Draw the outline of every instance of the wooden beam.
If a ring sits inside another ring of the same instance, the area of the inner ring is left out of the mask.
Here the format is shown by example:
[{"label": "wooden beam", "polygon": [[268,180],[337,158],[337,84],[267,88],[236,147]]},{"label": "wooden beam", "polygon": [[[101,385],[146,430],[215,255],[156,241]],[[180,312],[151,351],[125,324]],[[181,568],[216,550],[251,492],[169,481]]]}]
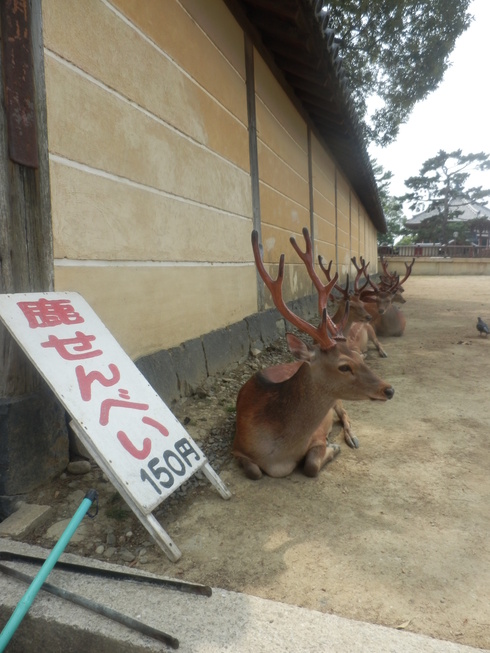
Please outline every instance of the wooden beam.
[{"label": "wooden beam", "polygon": [[[51,291],[54,285],[52,231],[47,132],[47,121],[41,0],[2,0],[0,14],[2,45],[0,49],[0,67],[3,81],[0,85],[0,293]],[[0,324],[0,483],[0,518],[8,513],[8,498],[30,491],[63,470],[68,461],[68,435],[64,411],[7,330]]]},{"label": "wooden beam", "polygon": [[37,168],[39,164],[37,146],[35,104],[34,82],[31,35],[30,15],[30,8],[27,0],[4,0],[0,4],[0,13],[3,59],[3,74],[5,90],[5,102],[8,136],[9,155],[12,161],[22,165]]}]

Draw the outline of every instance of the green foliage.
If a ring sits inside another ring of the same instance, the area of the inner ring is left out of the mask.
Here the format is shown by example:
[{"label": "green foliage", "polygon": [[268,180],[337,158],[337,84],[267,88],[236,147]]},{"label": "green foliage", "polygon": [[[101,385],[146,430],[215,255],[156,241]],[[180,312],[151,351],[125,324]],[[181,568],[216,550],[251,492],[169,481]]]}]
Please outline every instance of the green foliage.
[{"label": "green foliage", "polygon": [[[485,198],[490,196],[490,189],[484,189],[480,186],[476,187],[468,187],[470,173],[474,170],[490,170],[490,155],[481,152],[464,155],[461,149],[448,153],[441,149],[436,156],[425,161],[420,170],[419,175],[411,177],[405,181],[405,186],[412,190],[399,200],[410,202],[410,209],[414,211],[426,211],[434,214],[422,222],[416,237],[418,242],[440,242],[446,244],[454,231],[458,231],[456,223],[466,205],[475,203],[486,204]],[[461,231],[466,228],[465,223],[460,222]]]},{"label": "green foliage", "polygon": [[379,245],[393,245],[395,240],[401,235],[405,233],[404,226],[406,219],[403,214],[403,206],[399,199],[391,195],[389,191],[390,182],[394,174],[389,171],[385,171],[381,165],[374,161],[372,165],[375,178],[381,203],[385,217],[387,229],[386,233],[378,232],[377,239]]},{"label": "green foliage", "polygon": [[472,17],[468,11],[471,0],[368,0],[332,0],[326,4],[330,18],[328,26],[334,29],[352,97],[359,116],[365,120],[367,109],[366,99],[376,96],[382,104],[366,123],[366,139],[385,146],[396,139],[400,125],[407,121],[415,103],[423,99],[438,87],[449,65],[449,57],[459,36],[469,27]]},{"label": "green foliage", "polygon": [[481,244],[481,240],[484,233],[487,234],[490,232],[490,220],[486,217],[477,217],[467,223],[471,231],[477,236],[478,242],[477,244]]}]

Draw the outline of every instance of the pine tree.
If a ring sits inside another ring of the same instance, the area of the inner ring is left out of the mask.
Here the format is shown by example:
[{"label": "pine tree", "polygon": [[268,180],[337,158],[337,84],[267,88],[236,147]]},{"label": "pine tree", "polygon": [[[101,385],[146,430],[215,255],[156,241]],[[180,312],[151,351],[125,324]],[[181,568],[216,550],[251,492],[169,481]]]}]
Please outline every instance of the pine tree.
[{"label": "pine tree", "polygon": [[484,189],[480,186],[476,187],[468,187],[470,173],[475,170],[481,171],[490,169],[490,155],[481,152],[464,155],[461,149],[448,153],[442,150],[435,156],[425,161],[422,166],[418,176],[411,177],[403,182],[411,191],[399,199],[410,203],[410,210],[422,210],[434,214],[422,223],[420,233],[424,232],[426,238],[430,233],[429,240],[440,239],[443,244],[447,244],[449,234],[448,223],[456,221],[461,214],[463,207],[469,204],[479,203],[483,205],[487,204],[486,197],[490,196],[490,189]]}]

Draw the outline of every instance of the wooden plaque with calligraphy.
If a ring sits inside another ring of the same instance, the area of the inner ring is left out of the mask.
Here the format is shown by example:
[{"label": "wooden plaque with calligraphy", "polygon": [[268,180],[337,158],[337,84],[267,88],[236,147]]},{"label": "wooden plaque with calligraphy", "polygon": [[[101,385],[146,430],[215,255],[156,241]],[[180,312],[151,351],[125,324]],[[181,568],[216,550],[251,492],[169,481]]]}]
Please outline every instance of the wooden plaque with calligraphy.
[{"label": "wooden plaque with calligraphy", "polygon": [[169,495],[198,470],[202,471],[225,499],[230,497],[229,491],[209,464],[204,454],[144,377],[81,295],[73,292],[54,293],[0,294],[0,318],[52,389],[72,418],[71,426],[86,448],[169,558],[176,561],[182,553],[151,513]]}]

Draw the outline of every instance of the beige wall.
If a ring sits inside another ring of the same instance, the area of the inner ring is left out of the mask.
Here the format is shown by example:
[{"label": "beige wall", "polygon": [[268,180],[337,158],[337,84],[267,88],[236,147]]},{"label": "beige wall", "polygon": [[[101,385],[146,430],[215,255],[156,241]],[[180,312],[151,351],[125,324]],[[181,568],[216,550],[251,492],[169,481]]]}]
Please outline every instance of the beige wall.
[{"label": "beige wall", "polygon": [[[257,145],[260,186],[261,228],[265,262],[276,264],[284,252],[287,265],[283,289],[284,296],[287,301],[296,297],[311,293],[311,284],[303,265],[298,264],[298,258],[289,242],[290,235],[294,235],[302,246],[301,228],[309,225],[308,147],[307,138],[307,125],[295,109],[286,94],[260,56],[255,52],[255,86],[258,141]],[[268,292],[266,296],[267,304],[270,305]]]},{"label": "beige wall", "polygon": [[[44,35],[56,290],[75,290],[81,292],[133,358],[166,348],[237,321],[257,311],[255,272],[251,253],[252,207],[243,33],[222,0],[83,0],[43,0]],[[266,263],[276,263],[285,251],[288,263],[285,286],[286,300],[311,293],[311,285],[288,242],[292,233],[302,242],[301,229],[310,226],[308,162],[308,127],[260,56],[255,53],[255,78],[262,233]],[[319,239],[317,249],[327,259],[334,258],[342,273],[348,271],[350,256],[361,252],[375,261],[376,231],[324,145],[312,137],[315,236]]]},{"label": "beige wall", "polygon": [[[420,275],[423,276],[451,276],[455,275],[462,276],[490,275],[490,260],[486,258],[455,258],[417,257],[410,276]],[[413,258],[404,256],[386,257],[385,255],[384,259],[388,264],[389,269],[400,272],[405,273],[405,264],[410,264]]]}]

